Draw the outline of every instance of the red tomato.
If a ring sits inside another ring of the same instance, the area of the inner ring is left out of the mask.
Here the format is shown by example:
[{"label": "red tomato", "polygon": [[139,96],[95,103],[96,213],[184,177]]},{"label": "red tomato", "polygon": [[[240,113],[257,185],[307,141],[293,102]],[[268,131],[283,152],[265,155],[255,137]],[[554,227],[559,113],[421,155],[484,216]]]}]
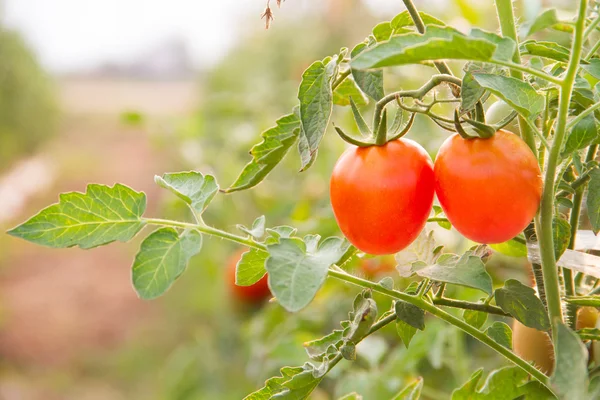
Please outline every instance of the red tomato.
[{"label": "red tomato", "polygon": [[537,212],[540,203],[542,191],[542,181],[537,160],[527,145],[516,135],[507,131],[500,130],[492,138],[467,140],[456,134],[448,138],[441,147],[435,162],[435,190],[441,205],[448,219],[457,230],[467,238],[479,243],[490,244],[502,243],[518,235],[530,222]]},{"label": "red tomato", "polygon": [[381,146],[361,147],[351,147],[344,152],[334,167],[330,183],[330,194],[332,207],[340,229],[352,244],[365,253],[378,255],[395,253],[403,249],[416,239],[426,222],[432,206],[434,193],[433,169],[431,159],[423,148],[413,140],[399,139]]},{"label": "red tomato", "polygon": [[230,290],[236,299],[250,303],[257,303],[271,296],[271,293],[268,286],[268,277],[266,274],[256,283],[250,286],[238,286],[235,282],[236,269],[238,261],[241,259],[242,254],[246,252],[246,249],[238,252],[233,256],[232,256],[228,262],[227,271],[227,278]]}]

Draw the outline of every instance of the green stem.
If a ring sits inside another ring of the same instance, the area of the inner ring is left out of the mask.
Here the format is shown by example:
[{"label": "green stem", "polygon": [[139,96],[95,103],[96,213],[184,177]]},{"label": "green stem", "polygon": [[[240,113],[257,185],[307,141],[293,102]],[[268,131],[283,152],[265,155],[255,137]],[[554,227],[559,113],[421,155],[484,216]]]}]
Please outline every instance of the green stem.
[{"label": "green stem", "polygon": [[433,75],[430,80],[421,87],[414,90],[407,90],[391,93],[385,96],[376,103],[373,121],[373,131],[377,133],[377,128],[381,119],[381,115],[383,110],[387,104],[401,97],[405,97],[421,99],[430,91],[437,86],[445,82],[460,86],[462,82],[460,79],[450,75],[442,74]]},{"label": "green stem", "polygon": [[349,69],[345,71],[340,73],[337,78],[332,84],[332,90],[334,90],[351,74],[351,70],[349,67]]},{"label": "green stem", "polygon": [[584,58],[585,61],[589,61],[592,57],[597,51],[600,47],[600,41],[599,39],[589,51]]},{"label": "green stem", "polygon": [[365,288],[369,288],[375,291],[393,298],[412,304],[437,317],[455,326],[499,353],[516,365],[531,375],[551,391],[553,391],[549,384],[549,380],[547,376],[526,361],[522,359],[505,347],[489,337],[483,332],[454,316],[444,311],[432,304],[418,297],[394,290],[385,288],[376,283],[353,276],[343,272],[330,269],[328,274],[334,278]]},{"label": "green stem", "polygon": [[561,79],[548,74],[542,71],[531,68],[512,62],[497,60],[492,61],[496,64],[510,68],[510,69],[526,73],[540,78],[560,86],[563,82]]},{"label": "green stem", "polygon": [[592,22],[586,29],[583,35],[583,41],[587,40],[587,39],[591,33],[595,30],[597,26],[600,22],[600,16],[597,16]]},{"label": "green stem", "polygon": [[[586,117],[590,114],[599,109],[600,109],[600,102],[595,104],[591,107],[585,110],[570,121],[567,125],[567,130],[568,130],[572,129],[575,125]],[[600,39],[599,42],[600,44]]]},{"label": "green stem", "polygon": [[[512,59],[515,64],[521,65],[521,59],[519,49],[519,42],[516,30],[512,0],[495,0],[496,7],[501,29],[502,35],[512,39],[516,42],[516,47]],[[521,136],[536,156],[537,156],[537,149],[533,133],[533,130],[524,118],[519,114],[518,119]],[[512,77],[523,81],[523,72],[515,69],[511,69],[510,73]]]},{"label": "green stem", "polygon": [[[404,301],[414,305],[435,316],[457,327],[499,353],[531,375],[550,390],[548,377],[505,347],[499,344],[490,338],[483,332],[437,307],[422,298],[384,287],[376,283],[349,274],[333,264],[329,269],[328,274],[332,277],[364,288],[368,288],[374,291],[395,299]],[[266,251],[266,246],[247,238],[233,234],[208,226],[169,220],[153,218],[145,218],[144,221],[149,224],[161,226],[168,226],[183,229],[194,229],[200,232],[232,241],[250,247]],[[394,314],[379,321],[371,327],[370,334],[390,323],[396,318]],[[442,301],[447,306],[473,307],[473,304],[447,299],[438,299],[434,301]],[[341,360],[335,358],[330,362],[334,365]],[[490,308],[491,312],[496,310]]]},{"label": "green stem", "polygon": [[433,304],[438,305],[456,308],[480,311],[501,316],[510,317],[510,314],[506,313],[499,307],[483,303],[475,303],[464,301],[449,299],[445,298],[433,297]]},{"label": "green stem", "polygon": [[[402,0],[407,9],[416,27],[418,32],[422,34],[425,32],[425,26],[423,21],[420,15],[411,0]],[[453,75],[452,72],[448,66],[444,61],[435,61],[434,64],[440,73],[449,75]]]},{"label": "green stem", "polygon": [[155,218],[144,218],[145,222],[152,225],[167,226],[178,228],[195,230],[199,232],[229,240],[246,246],[266,251],[266,246],[260,243],[258,243],[248,238],[229,233],[209,226],[189,223]]},{"label": "green stem", "polygon": [[554,210],[554,189],[556,177],[556,171],[561,150],[566,133],[566,126],[571,96],[576,75],[579,65],[582,49],[582,44],[587,0],[580,0],[579,11],[574,36],[569,63],[564,80],[560,86],[559,95],[559,106],[554,140],[548,156],[544,182],[544,189],[541,201],[539,231],[536,229],[538,235],[548,310],[551,322],[562,321],[562,314],[558,274],[554,252],[552,225]]}]

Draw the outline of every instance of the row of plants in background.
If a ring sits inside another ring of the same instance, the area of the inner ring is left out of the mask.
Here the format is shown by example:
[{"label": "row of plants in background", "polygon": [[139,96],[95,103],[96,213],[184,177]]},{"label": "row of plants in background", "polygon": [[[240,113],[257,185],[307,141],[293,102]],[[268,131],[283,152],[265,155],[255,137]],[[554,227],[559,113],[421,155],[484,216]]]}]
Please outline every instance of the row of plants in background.
[{"label": "row of plants in background", "polygon": [[[553,10],[546,11],[530,24],[526,37],[517,37],[511,0],[496,0],[502,35],[474,29],[467,36],[433,16],[417,11],[410,0],[403,1],[408,10],[376,26],[365,42],[313,63],[304,72],[298,92],[299,105],[262,134],[262,141],[251,149],[252,158],[231,186],[221,189],[213,176],[196,172],[169,173],[155,178],[157,184],[180,198],[190,209],[190,222],[145,217],[146,195],[125,186],[89,184],[86,193],[64,193],[59,201],[8,233],[38,244],[59,248],[77,246],[87,249],[117,241],[128,242],[147,226],[158,227],[143,240],[132,267],[132,282],[140,298],[153,299],[165,293],[185,270],[189,260],[201,250],[206,235],[228,240],[245,247],[232,277],[241,288],[236,296],[262,300],[270,292],[280,306],[292,313],[308,307],[328,277],[361,288],[345,321],[327,336],[304,343],[310,360],[302,366],[286,367],[247,399],[307,398],[338,363],[356,360],[357,345],[386,326],[395,323],[399,338],[406,348],[434,317],[458,328],[509,361],[512,365],[491,372],[484,380],[482,368],[452,394],[452,399],[525,398],[591,399],[600,396],[600,364],[590,353],[600,338],[595,307],[600,307],[598,257],[577,251],[597,248],[583,239],[593,233],[579,230],[583,199],[594,234],[600,230],[600,177],[595,159],[598,142],[600,59],[594,57],[599,45],[593,41],[600,21],[597,5],[580,0],[574,21],[560,21]],[[350,108],[360,136],[346,133],[346,127],[333,126],[338,135],[350,145],[332,171],[330,186],[332,209],[346,239],[300,233],[292,226],[269,227],[263,215],[248,227],[239,225],[237,235],[211,226],[203,222],[203,213],[217,194],[251,189],[266,178],[293,146],[298,149],[301,172],[309,169],[316,158],[335,105]],[[485,266],[493,250],[510,254],[530,253],[534,288],[510,278],[496,289]],[[398,274],[413,281],[401,289],[389,276],[377,281],[350,274],[347,266],[357,258],[394,253]],[[420,144],[401,137],[410,130],[417,113],[427,117],[451,133],[433,163]],[[423,64],[438,70],[418,89],[384,93],[384,70],[408,64]],[[424,228],[427,221],[451,228],[480,244],[461,254],[447,253]],[[530,36],[547,28],[571,32],[570,49],[554,42],[538,41]],[[448,297],[453,286],[468,287],[482,294],[479,302]],[[396,399],[417,399],[424,385],[419,378],[398,393]],[[492,95],[503,101],[493,107],[507,113],[498,117],[485,113],[485,104]],[[465,60],[462,77],[455,77],[445,60]],[[391,307],[381,310],[374,294],[392,299]],[[450,103],[455,109],[451,116],[440,115],[439,108]],[[491,319],[490,315],[515,319],[512,326]],[[363,115],[370,103],[373,116],[369,124]],[[442,207],[432,206],[435,192]],[[344,399],[359,399],[361,394],[348,394]]]}]

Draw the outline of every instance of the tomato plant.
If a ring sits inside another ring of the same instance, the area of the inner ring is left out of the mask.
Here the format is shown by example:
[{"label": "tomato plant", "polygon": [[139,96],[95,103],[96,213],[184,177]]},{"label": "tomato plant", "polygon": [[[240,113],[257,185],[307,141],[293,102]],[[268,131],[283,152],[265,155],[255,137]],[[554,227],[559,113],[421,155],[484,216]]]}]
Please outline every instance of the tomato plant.
[{"label": "tomato plant", "polygon": [[[236,284],[258,290],[266,282],[280,312],[295,313],[328,303],[326,294],[334,291],[355,296],[347,318],[315,340],[302,340],[310,361],[298,366],[282,366],[280,373],[246,399],[287,398],[304,399],[316,393],[350,399],[361,394],[332,391],[330,379],[346,380],[353,389],[366,380],[352,379],[352,368],[382,371],[395,362],[384,355],[400,353],[397,365],[427,358],[434,369],[442,367],[439,358],[448,336],[457,335],[453,347],[471,345],[461,335],[497,354],[498,366],[482,383],[482,368],[464,377],[464,370],[480,366],[477,359],[465,366],[451,398],[534,398],[589,399],[600,397],[600,367],[593,355],[600,333],[591,322],[594,307],[600,306],[600,258],[586,252],[599,249],[594,236],[600,231],[600,172],[597,161],[600,76],[599,5],[580,0],[570,19],[560,19],[555,9],[546,11],[523,26],[517,26],[511,0],[495,0],[501,35],[475,28],[467,35],[435,17],[417,10],[411,0],[403,0],[407,10],[375,26],[364,41],[314,62],[304,71],[297,93],[297,105],[261,135],[261,141],[250,149],[251,159],[231,185],[221,188],[213,175],[192,171],[164,174],[154,180],[189,207],[189,220],[183,221],[146,216],[146,195],[124,185],[90,184],[85,192],[61,193],[59,200],[8,233],[44,246],[92,248],[116,241],[128,242],[145,229],[154,229],[142,241],[132,267],[133,286],[141,299],[154,299],[166,293],[184,273],[189,260],[201,251],[208,236],[227,240],[245,248],[234,273]],[[332,128],[349,147],[332,169],[330,185],[331,210],[315,211],[300,228],[286,225],[272,226],[260,215],[250,227],[239,225],[237,234],[205,223],[203,214],[214,198],[253,188],[265,180],[292,148],[297,148],[300,171],[306,176],[327,148],[321,144],[330,127],[334,106],[350,116]],[[371,255],[395,253],[396,270],[403,279],[370,280],[349,272],[352,261]],[[436,379],[414,379],[415,374],[404,379],[388,379],[379,386],[392,398],[440,398]],[[528,258],[536,288],[492,271],[498,253]],[[423,69],[431,76],[415,89],[400,89],[397,70],[407,66]],[[439,150],[426,143],[423,120],[451,133]],[[344,238],[308,232],[319,218],[333,220],[334,215]],[[436,241],[448,237],[438,227],[457,230],[463,237],[483,244],[471,247]],[[494,97],[512,109],[498,120],[485,117],[486,103]],[[443,323],[452,328],[434,338],[429,336],[432,326]],[[396,337],[378,341],[393,323]],[[562,37],[560,41],[542,40],[550,30]],[[262,332],[272,333],[278,324],[269,319]],[[268,5],[263,17],[270,23],[274,15]],[[328,375],[339,363],[353,366]],[[425,149],[437,154],[433,168]],[[511,133],[501,129],[511,123],[519,125]],[[386,352],[389,344],[407,353]],[[441,207],[432,205],[435,190]],[[331,299],[331,308],[338,309],[339,301]],[[325,285],[329,279],[345,285]],[[465,360],[453,359],[457,368]],[[430,353],[422,349],[438,346]]]},{"label": "tomato plant", "polygon": [[242,260],[245,251],[240,251],[235,254],[228,260],[227,269],[227,278],[228,286],[235,299],[252,304],[260,302],[268,298],[271,294],[268,285],[268,279],[266,274],[260,279],[251,285],[245,286],[236,283],[236,272],[238,263]]}]

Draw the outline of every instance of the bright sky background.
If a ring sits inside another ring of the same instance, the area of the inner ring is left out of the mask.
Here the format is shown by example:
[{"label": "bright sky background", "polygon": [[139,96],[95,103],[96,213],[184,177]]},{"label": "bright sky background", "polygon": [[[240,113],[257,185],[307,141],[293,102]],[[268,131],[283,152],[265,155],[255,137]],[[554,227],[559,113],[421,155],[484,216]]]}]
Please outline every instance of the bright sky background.
[{"label": "bright sky background", "polygon": [[[242,21],[248,23],[249,19],[243,17],[247,15],[256,15],[255,24],[261,24],[259,17],[265,5],[265,0],[4,0],[4,19],[7,24],[20,30],[40,57],[43,64],[54,72],[65,72],[91,67],[105,61],[126,61],[174,36],[181,37],[186,41],[197,64],[204,66],[219,59],[240,33],[239,25]],[[276,23],[279,14],[287,13],[291,14],[304,7],[313,7],[323,0],[290,0],[279,10],[275,10]],[[398,0],[367,0],[379,11],[399,11]]]}]

